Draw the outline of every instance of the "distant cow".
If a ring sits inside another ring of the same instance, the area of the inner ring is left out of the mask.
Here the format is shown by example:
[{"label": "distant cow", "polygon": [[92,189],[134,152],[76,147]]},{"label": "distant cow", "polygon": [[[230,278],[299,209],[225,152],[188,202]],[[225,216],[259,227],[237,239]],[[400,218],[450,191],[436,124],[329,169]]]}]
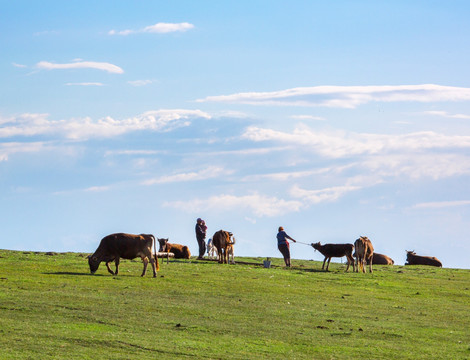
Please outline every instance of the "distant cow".
[{"label": "distant cow", "polygon": [[[222,230],[218,230],[212,237],[213,243],[217,250],[217,254],[219,263],[228,263],[228,258],[229,248],[232,247],[235,242],[232,238],[233,234],[230,232]],[[232,249],[232,261],[233,259],[233,247]]]},{"label": "distant cow", "polygon": [[366,272],[365,267],[367,261],[369,261],[369,268],[371,273],[373,272],[372,268],[373,258],[372,260],[374,249],[370,240],[366,236],[362,236],[354,242],[355,249],[356,265],[356,272],[359,272],[359,268],[360,266],[364,274]]},{"label": "distant cow", "polygon": [[423,256],[415,255],[417,254],[413,251],[406,251],[407,253],[407,263],[404,264],[407,265],[426,265],[438,267],[442,267],[442,263],[435,257]]},{"label": "distant cow", "polygon": [[[156,253],[152,257],[152,245],[154,245],[154,250],[156,250],[156,245],[154,236],[150,234],[143,234],[137,235],[121,233],[115,233],[107,236],[103,238],[94,254],[88,256],[88,260],[91,273],[94,274],[103,260],[105,262],[108,270],[112,275],[118,275],[120,258],[127,259],[133,259],[140,256],[144,265],[141,277],[145,275],[148,263],[150,261],[153,271],[153,277],[157,277],[158,261],[156,261]],[[108,264],[114,260],[116,268],[114,273]]]},{"label": "distant cow", "polygon": [[[394,260],[389,257],[385,255],[374,252],[372,258],[372,260],[373,264],[380,265],[394,265]],[[368,265],[370,262],[370,260],[368,260],[367,263]]]},{"label": "distant cow", "polygon": [[352,264],[354,272],[354,258],[352,257],[352,253],[354,248],[354,244],[329,244],[321,245],[319,241],[318,243],[312,243],[311,246],[325,256],[323,263],[322,270],[324,269],[325,263],[328,258],[328,262],[326,267],[326,271],[328,271],[330,261],[332,257],[341,257],[346,256],[348,263],[346,271],[348,271],[350,264]]},{"label": "distant cow", "polygon": [[191,254],[188,247],[184,245],[170,243],[168,242],[169,238],[157,238],[160,245],[159,253],[160,252],[170,252],[174,254],[174,258],[185,259],[190,259]]}]

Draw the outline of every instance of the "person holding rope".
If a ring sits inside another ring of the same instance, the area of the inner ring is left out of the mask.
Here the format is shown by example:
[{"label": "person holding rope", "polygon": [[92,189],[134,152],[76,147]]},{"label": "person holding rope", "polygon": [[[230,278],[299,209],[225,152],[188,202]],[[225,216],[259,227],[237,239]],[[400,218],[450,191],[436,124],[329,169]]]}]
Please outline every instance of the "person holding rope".
[{"label": "person holding rope", "polygon": [[281,225],[278,229],[277,239],[278,243],[278,248],[282,255],[283,255],[285,263],[287,267],[291,267],[291,260],[290,255],[289,242],[286,240],[289,239],[293,241],[293,242],[297,242],[285,232],[283,227]]}]

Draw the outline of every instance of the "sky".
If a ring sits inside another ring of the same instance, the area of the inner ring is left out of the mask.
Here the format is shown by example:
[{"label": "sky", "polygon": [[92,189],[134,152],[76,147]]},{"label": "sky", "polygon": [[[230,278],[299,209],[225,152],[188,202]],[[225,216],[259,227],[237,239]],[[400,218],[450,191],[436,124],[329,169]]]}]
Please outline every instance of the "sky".
[{"label": "sky", "polygon": [[406,262],[406,250],[437,258],[448,268],[470,268],[470,36],[470,5],[469,1],[366,1],[244,1],[87,1],[0,1],[0,233],[0,249],[93,253],[102,237],[115,232],[149,233],[189,247],[194,256],[198,252],[194,229],[198,216],[206,220],[209,237],[221,228],[235,233],[235,256],[280,257],[275,237],[279,226],[300,243],[290,245],[293,259],[324,260],[308,243],[352,243],[360,236],[369,236],[376,252],[389,255],[399,266]]}]

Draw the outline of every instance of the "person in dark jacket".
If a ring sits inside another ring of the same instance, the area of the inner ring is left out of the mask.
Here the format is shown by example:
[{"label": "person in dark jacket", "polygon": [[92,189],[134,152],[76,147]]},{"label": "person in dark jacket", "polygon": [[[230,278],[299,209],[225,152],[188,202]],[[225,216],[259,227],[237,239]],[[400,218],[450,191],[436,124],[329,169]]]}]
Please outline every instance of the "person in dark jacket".
[{"label": "person in dark jacket", "polygon": [[197,259],[202,260],[205,253],[206,249],[206,242],[205,244],[206,233],[207,227],[201,218],[198,218],[197,221],[195,228],[196,238],[198,243],[199,249],[199,255]]},{"label": "person in dark jacket", "polygon": [[283,255],[285,263],[287,267],[291,267],[291,261],[290,254],[289,243],[287,239],[291,240],[295,243],[297,241],[292,238],[285,232],[283,227],[282,226],[278,228],[277,240],[278,244],[278,248],[282,255]]}]

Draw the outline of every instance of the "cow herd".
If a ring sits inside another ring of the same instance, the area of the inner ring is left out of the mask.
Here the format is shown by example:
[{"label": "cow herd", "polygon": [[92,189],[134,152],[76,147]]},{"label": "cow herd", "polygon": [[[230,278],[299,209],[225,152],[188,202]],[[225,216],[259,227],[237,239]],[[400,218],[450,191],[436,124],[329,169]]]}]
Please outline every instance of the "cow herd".
[{"label": "cow herd", "polygon": [[[329,244],[321,245],[320,242],[310,244],[316,250],[317,250],[325,257],[323,263],[322,269],[324,271],[325,263],[328,259],[326,271],[328,271],[329,264],[332,257],[342,257],[346,256],[347,260],[347,265],[346,272],[352,263],[353,271],[359,272],[360,268],[364,273],[365,271],[366,264],[369,265],[369,271],[373,273],[372,264],[381,265],[393,265],[394,261],[388,256],[374,252],[374,248],[371,241],[366,236],[362,236],[356,240],[354,244]],[[442,263],[435,257],[422,256],[416,255],[415,251],[407,251],[407,261],[404,265],[427,265],[431,266],[442,267]]]},{"label": "cow herd", "polygon": [[[159,270],[158,258],[156,248],[157,240],[159,244],[159,253],[169,253],[174,254],[174,258],[190,259],[191,255],[188,247],[184,245],[169,243],[167,238],[156,238],[150,234],[141,234],[137,235],[122,233],[117,233],[106,236],[102,239],[96,251],[88,257],[90,271],[93,275],[97,270],[101,262],[105,262],[108,272],[116,276],[119,271],[120,258],[127,259],[141,258],[143,262],[143,271],[141,276],[145,275],[148,263],[151,263],[154,278]],[[351,264],[354,272],[366,272],[366,265],[369,265],[369,271],[373,272],[372,265],[393,265],[394,261],[388,256],[374,252],[374,248],[371,241],[366,236],[361,236],[352,244],[327,244],[321,245],[320,242],[310,244],[314,249],[319,251],[324,257],[322,269],[323,271],[327,260],[326,270],[327,272],[332,257],[347,257],[347,272]],[[218,230],[208,242],[208,254],[211,259],[215,254],[219,263],[234,263],[234,249],[235,239],[232,233],[224,230]],[[404,265],[425,265],[442,267],[442,263],[436,257],[420,256],[413,251],[407,251],[407,261]],[[115,261],[115,272],[111,269],[109,264]],[[152,245],[154,250],[152,255]]]}]

